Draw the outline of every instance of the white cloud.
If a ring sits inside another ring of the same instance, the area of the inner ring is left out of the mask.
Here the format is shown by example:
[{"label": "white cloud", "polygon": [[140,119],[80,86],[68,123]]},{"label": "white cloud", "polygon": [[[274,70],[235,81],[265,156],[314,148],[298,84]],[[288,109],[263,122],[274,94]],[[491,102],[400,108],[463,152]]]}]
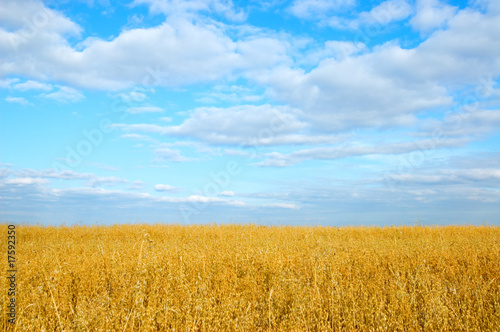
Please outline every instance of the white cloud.
[{"label": "white cloud", "polygon": [[31,80],[22,83],[18,83],[14,85],[13,84],[13,89],[21,91],[34,90],[39,90],[48,91],[52,90],[52,86],[49,84],[39,82]]},{"label": "white cloud", "polygon": [[[193,138],[215,145],[219,144],[245,147],[252,146],[290,145],[333,143],[346,139],[346,135],[326,135],[309,132],[307,123],[299,119],[299,115],[304,116],[298,110],[283,106],[272,106],[267,104],[257,106],[251,105],[243,105],[225,108],[207,107],[201,107],[190,111],[186,120],[178,126],[164,126],[149,124],[113,124],[112,128],[119,128],[125,131],[136,132],[154,133],[164,135]],[[134,133],[122,135],[123,138],[145,139],[144,135]],[[193,146],[193,143],[177,142],[175,146]],[[194,146],[198,152],[213,152],[206,148],[200,149],[199,146]],[[163,144],[164,148],[173,145]]]},{"label": "white cloud", "polygon": [[58,81],[60,72],[68,72],[68,65],[72,67],[72,61],[76,55],[68,45],[67,37],[79,36],[81,28],[73,22],[60,13],[45,6],[41,1],[35,0],[18,1],[12,0],[3,0],[0,18],[2,25],[0,32],[0,76],[8,76],[17,75],[38,80],[54,79]]},{"label": "white cloud", "polygon": [[[291,144],[300,144],[309,140],[317,140],[317,138],[312,138],[302,135],[290,134],[304,129],[307,125],[299,120],[295,114],[298,111],[282,106],[262,105],[258,106],[250,105],[243,105],[226,108],[206,107],[197,108],[190,112],[189,117],[181,124],[177,126],[163,126],[143,124],[134,124],[130,125],[118,124],[112,125],[128,131],[140,131],[167,135],[197,138],[215,144],[248,145]],[[320,140],[332,139],[323,136]]]},{"label": "white cloud", "polygon": [[469,169],[451,169],[434,171],[433,174],[390,174],[391,180],[403,183],[439,184],[446,184],[448,185],[457,183],[478,182],[482,182],[484,186],[490,186],[494,187],[500,183],[500,169],[496,168],[473,168]]},{"label": "white cloud", "polygon": [[12,84],[17,82],[20,80],[17,78],[10,78],[6,79],[0,79],[0,88],[10,88]]},{"label": "white cloud", "polygon": [[484,4],[486,7],[488,12],[495,14],[500,14],[500,2],[499,2],[496,0],[478,0],[474,2],[480,3],[484,3]]},{"label": "white cloud", "polygon": [[250,141],[271,141],[277,136],[303,129],[306,125],[298,120],[293,113],[295,111],[286,107],[266,105],[257,106],[249,105],[244,105],[226,108],[204,107],[195,109],[191,112],[190,117],[178,126],[165,127],[162,133],[166,134],[194,137],[199,138],[212,143],[233,144],[254,144]]},{"label": "white cloud", "polygon": [[[37,30],[36,38],[23,38],[23,30],[15,29],[11,31],[0,28],[0,48],[1,59],[0,66],[0,75],[18,75],[38,80],[51,79],[75,87],[114,90],[141,85],[145,87],[156,86],[177,86],[232,77],[236,72],[259,69],[290,60],[287,54],[288,43],[273,37],[244,33],[244,27],[238,35],[240,40],[235,41],[228,36],[228,30],[239,28],[226,26],[209,20],[198,20],[174,15],[161,25],[153,27],[124,30],[114,39],[105,40],[94,37],[87,38],[73,48],[66,38],[68,33],[74,34],[79,32],[79,27],[57,12],[46,8],[40,1],[28,1],[21,6],[16,5],[16,22],[22,22],[22,17],[29,16],[38,10],[48,10],[52,18],[47,24]],[[148,50],[148,57],[143,56],[143,50]],[[129,96],[129,99],[137,100],[136,96]],[[185,3],[181,1],[175,4],[181,6]],[[13,40],[15,48],[7,40]],[[170,2],[163,1],[167,8]],[[215,6],[219,1],[210,1]],[[62,24],[57,28],[53,23]],[[156,4],[164,6],[157,0]],[[189,2],[194,5],[197,1]]]},{"label": "white cloud", "polygon": [[17,103],[23,105],[32,105],[32,103],[31,103],[23,97],[6,97],[5,100],[6,101],[10,103]]},{"label": "white cloud", "polygon": [[175,162],[184,162],[189,161],[192,159],[182,156],[180,151],[178,150],[161,147],[153,150],[158,160],[163,160]]},{"label": "white cloud", "polygon": [[[19,190],[29,190],[22,193],[24,197],[36,198],[43,201],[50,200],[63,200],[81,198],[84,196],[88,205],[87,199],[98,199],[105,197],[108,202],[112,201],[123,202],[133,201],[138,204],[151,202],[179,204],[180,203],[197,203],[218,204],[242,207],[246,205],[244,202],[231,200],[225,198],[202,196],[204,195],[193,195],[185,197],[173,197],[155,196],[148,193],[133,193],[120,190],[111,190],[98,187],[100,185],[111,185],[123,183],[128,183],[126,179],[114,177],[99,177],[91,173],[79,173],[71,171],[66,171],[60,172],[53,170],[40,170],[23,169],[10,172],[5,176],[13,175],[11,173],[19,175],[19,177],[10,178],[3,178],[0,182],[0,190],[3,190],[3,194],[7,194],[11,197],[15,197]],[[71,180],[76,180],[87,179],[89,187],[51,188],[43,185],[49,183],[48,178],[53,178]],[[169,185],[159,184],[155,186],[155,190],[173,192],[180,190]],[[131,190],[142,190],[144,186],[144,182],[140,181],[135,181],[126,189]],[[42,185],[31,188],[20,189],[28,185]]]},{"label": "white cloud", "polygon": [[161,192],[175,192],[180,191],[180,189],[176,187],[170,185],[164,184],[156,184],[154,187],[155,190]]},{"label": "white cloud", "polygon": [[77,196],[83,196],[91,198],[107,197],[109,201],[113,200],[124,201],[132,200],[136,202],[138,201],[143,203],[152,202],[177,204],[182,203],[195,203],[218,204],[236,206],[245,206],[245,202],[231,200],[220,198],[197,195],[193,195],[186,197],[166,197],[164,196],[160,197],[145,193],[132,193],[119,190],[111,190],[99,188],[78,187],[76,188],[52,189],[52,194],[60,199],[69,198]]},{"label": "white cloud", "polygon": [[10,172],[7,168],[10,167],[14,166],[12,165],[14,164],[6,163],[0,161],[0,166],[3,168],[0,168],[0,170]]},{"label": "white cloud", "polygon": [[[46,183],[47,179],[76,180],[86,180],[86,185],[93,187],[102,186],[113,186],[113,185],[126,183],[129,181],[127,179],[112,176],[104,177],[98,176],[92,173],[81,173],[73,171],[67,170],[62,171],[53,169],[42,170],[22,169],[24,170],[17,171],[16,174],[24,179],[40,179],[42,182],[39,183]],[[101,168],[104,166],[102,164],[95,163],[94,166],[97,165]]]},{"label": "white cloud", "polygon": [[157,148],[183,147],[187,147],[192,149],[199,153],[203,153],[203,154],[207,153],[213,155],[220,155],[220,148],[214,148],[213,146],[206,144],[202,142],[192,141],[180,141],[176,141],[171,143],[162,143],[157,145]]},{"label": "white cloud", "polygon": [[300,150],[287,154],[275,152],[266,154],[268,158],[261,162],[255,164],[259,166],[283,167],[290,166],[308,160],[331,160],[354,156],[360,156],[376,154],[399,154],[408,153],[414,151],[430,150],[435,149],[462,146],[467,143],[467,140],[461,139],[444,139],[436,140],[429,139],[412,142],[395,143],[378,146],[360,146],[338,147],[323,147]]},{"label": "white cloud", "polygon": [[91,173],[80,173],[68,170],[58,171],[54,169],[42,170],[23,169],[18,173],[24,177],[32,177],[47,178],[64,179],[68,180],[83,179],[90,179],[95,177],[95,175]]},{"label": "white cloud", "polygon": [[148,130],[166,135],[190,137],[197,138],[213,144],[250,145],[293,144],[300,144],[305,141],[316,139],[307,136],[294,134],[308,126],[294,115],[298,111],[282,106],[262,105],[258,106],[248,105],[242,105],[225,108],[209,107],[197,108],[191,112],[189,117],[181,124],[177,126],[157,127],[142,125],[131,125],[124,128],[131,130]]},{"label": "white cloud", "polygon": [[91,198],[107,197],[108,200],[127,199],[150,199],[152,196],[146,193],[133,193],[125,192],[121,190],[113,190],[100,188],[88,187],[71,187],[73,188],[52,189],[51,192],[52,194],[60,199],[68,198],[72,198],[84,196]]},{"label": "white cloud", "polygon": [[364,43],[360,42],[340,41],[330,40],[325,42],[323,47],[313,50],[306,54],[303,60],[302,58],[300,61],[310,64],[318,65],[321,61],[327,58],[334,58],[338,60],[343,60],[349,57],[360,53],[367,50],[367,47]]},{"label": "white cloud", "polygon": [[436,28],[442,27],[446,22],[454,16],[458,8],[453,6],[448,5],[444,3],[439,0],[417,0],[416,10],[416,14],[410,21],[413,28],[418,31],[424,32],[428,32]]},{"label": "white cloud", "polygon": [[291,59],[287,53],[289,45],[285,42],[274,38],[263,36],[258,36],[256,37],[250,37],[247,39],[237,41],[237,52],[245,61],[243,66],[247,68],[268,68],[278,63],[291,63]]},{"label": "white cloud", "polygon": [[[427,82],[408,84],[401,84],[396,76],[379,73],[371,67],[372,55],[367,55],[343,61],[328,59],[321,62],[319,66],[306,74],[301,70],[294,70],[283,68],[271,72],[268,77],[262,78],[272,86],[271,92],[274,97],[297,108],[303,109],[307,119],[323,130],[338,131],[359,127],[377,127],[407,125],[412,124],[415,119],[412,113],[428,109],[451,104],[451,98],[446,95],[446,89],[438,86],[431,82]],[[391,60],[384,58],[383,62]]]},{"label": "white cloud", "polygon": [[195,101],[208,104],[214,104],[222,102],[230,102],[234,104],[238,104],[250,102],[257,102],[265,97],[253,89],[247,87],[234,85],[215,85],[213,89],[207,92],[203,92],[199,94],[200,96]]},{"label": "white cloud", "polygon": [[364,12],[359,14],[359,18],[358,20],[359,24],[373,24],[386,25],[394,21],[399,21],[406,18],[411,14],[412,10],[410,6],[407,1],[403,0],[389,0],[381,3],[373,8],[368,12]]},{"label": "white cloud", "polygon": [[148,98],[147,97],[143,92],[135,91],[131,91],[127,93],[120,93],[116,95],[124,101],[127,102],[139,102],[143,101]]},{"label": "white cloud", "polygon": [[500,126],[500,110],[491,110],[473,109],[472,111],[466,112],[447,113],[443,120],[437,120],[433,119],[420,121],[420,131],[415,134],[419,136],[432,136],[434,132],[447,137],[465,137],[470,136],[483,137],[496,131]]},{"label": "white cloud", "polygon": [[[17,48],[28,43],[28,39],[44,38],[48,36],[55,37],[58,33],[78,35],[82,29],[76,24],[65,17],[61,13],[47,7],[40,1],[36,0],[25,0],[21,2],[14,0],[2,0],[2,10],[0,14],[0,20],[7,31],[15,31],[21,33],[17,36],[20,40],[8,40],[12,43],[18,42]],[[10,46],[17,47],[14,44]]]},{"label": "white cloud", "polygon": [[48,181],[47,179],[39,178],[28,177],[25,177],[21,178],[16,178],[8,179],[4,182],[8,184],[18,185],[22,185],[41,184],[48,183]]},{"label": "white cloud", "polygon": [[391,191],[402,193],[406,191],[415,196],[415,199],[426,202],[447,201],[455,202],[460,201],[480,201],[484,203],[500,202],[500,192],[497,190],[500,185],[500,170],[498,167],[482,168],[475,167],[465,168],[454,168],[452,159],[451,162],[438,169],[418,169],[413,172],[400,173],[396,172],[385,174],[384,183],[390,186]]},{"label": "white cloud", "polygon": [[[406,71],[411,72],[416,80],[434,80],[453,86],[464,84],[481,84],[484,79],[492,76],[497,77],[500,73],[500,62],[496,51],[500,46],[500,34],[495,33],[500,29],[500,16],[485,15],[464,9],[448,21],[449,29],[436,32],[419,46],[404,65],[415,67]],[[399,62],[398,67],[403,64],[402,59],[393,59]]]},{"label": "white cloud", "polygon": [[237,206],[243,206],[247,205],[244,202],[225,199],[223,198],[203,196],[201,195],[192,195],[184,198],[170,197],[162,197],[157,200],[162,201],[173,203],[220,203],[228,205]]},{"label": "white cloud", "polygon": [[84,99],[84,97],[82,93],[77,90],[70,87],[69,87],[61,86],[58,91],[48,94],[42,94],[43,97],[61,102],[77,102],[83,99]]},{"label": "white cloud", "polygon": [[266,204],[262,206],[265,207],[272,207],[277,208],[294,209],[299,209],[300,207],[295,204],[287,203],[273,203],[271,204]]},{"label": "white cloud", "polygon": [[328,26],[338,29],[359,29],[363,26],[370,25],[376,25],[380,27],[390,24],[391,22],[398,21],[405,19],[412,13],[412,8],[406,0],[388,0],[380,3],[374,7],[370,11],[360,12],[355,11],[356,0],[338,0],[334,1],[320,0],[296,0],[290,8],[290,12],[295,16],[304,19],[317,21],[322,26]]},{"label": "white cloud", "polygon": [[[146,86],[163,85],[177,85],[188,84],[192,82],[211,80],[229,75],[235,67],[240,66],[240,60],[235,51],[235,45],[232,40],[222,34],[215,27],[196,25],[184,20],[178,20],[171,23],[165,23],[160,26],[148,29],[135,29],[126,31],[110,42],[99,40],[91,42],[83,52],[83,56],[90,60],[99,58],[102,68],[92,68],[88,69],[102,71],[107,80],[100,82],[97,75],[92,75],[93,85],[100,85],[104,88],[122,86],[131,80],[137,83],[142,83]],[[148,49],[150,60],[146,62],[142,54],[143,49]],[[118,70],[117,65],[126,69]]]},{"label": "white cloud", "polygon": [[133,114],[146,113],[157,113],[165,111],[162,108],[153,106],[144,106],[142,107],[132,107],[127,109],[127,113]]},{"label": "white cloud", "polygon": [[363,127],[379,127],[406,126],[414,124],[416,120],[415,114],[429,110],[451,106],[453,102],[452,93],[458,89],[480,83],[483,78],[500,76],[500,63],[496,50],[500,49],[500,23],[499,17],[463,9],[449,20],[449,29],[436,32],[415,48],[404,48],[394,42],[375,47],[372,51],[343,58],[328,58],[321,61],[317,67],[307,72],[301,69],[294,69],[282,66],[254,76],[255,81],[269,86],[268,94],[279,101],[304,111],[305,119],[324,130],[337,131]]}]

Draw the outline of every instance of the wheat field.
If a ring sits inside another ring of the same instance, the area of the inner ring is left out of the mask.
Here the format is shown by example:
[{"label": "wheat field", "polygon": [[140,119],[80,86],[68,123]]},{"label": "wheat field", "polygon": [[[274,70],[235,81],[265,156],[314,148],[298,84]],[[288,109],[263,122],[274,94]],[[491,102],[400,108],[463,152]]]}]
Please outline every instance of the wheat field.
[{"label": "wheat field", "polygon": [[[17,315],[15,324],[8,323],[6,316],[7,291],[2,291],[1,330],[14,331],[311,331],[500,331],[500,227],[482,226],[424,227],[270,227],[250,225],[216,225],[186,226],[157,224],[152,225],[78,226],[43,227],[39,226],[17,226]],[[2,264],[7,271],[7,236],[2,236]],[[1,278],[6,290],[8,280]],[[7,224],[3,228],[7,235]]]}]

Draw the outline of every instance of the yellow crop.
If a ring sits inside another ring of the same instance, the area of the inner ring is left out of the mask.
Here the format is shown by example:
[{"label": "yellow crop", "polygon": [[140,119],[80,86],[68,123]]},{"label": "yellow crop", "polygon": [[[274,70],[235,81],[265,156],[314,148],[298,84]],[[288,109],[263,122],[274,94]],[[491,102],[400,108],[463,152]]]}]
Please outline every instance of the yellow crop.
[{"label": "yellow crop", "polygon": [[[350,227],[340,228],[318,227],[270,227],[247,225],[215,225],[193,226],[161,225],[117,225],[56,227],[17,226],[17,315],[15,325],[8,323],[6,316],[7,291],[2,291],[0,330],[35,331],[337,331],[500,331],[500,227]],[[3,225],[0,259],[5,272],[7,259],[7,226]],[[3,289],[7,287],[7,278],[2,278]]]}]

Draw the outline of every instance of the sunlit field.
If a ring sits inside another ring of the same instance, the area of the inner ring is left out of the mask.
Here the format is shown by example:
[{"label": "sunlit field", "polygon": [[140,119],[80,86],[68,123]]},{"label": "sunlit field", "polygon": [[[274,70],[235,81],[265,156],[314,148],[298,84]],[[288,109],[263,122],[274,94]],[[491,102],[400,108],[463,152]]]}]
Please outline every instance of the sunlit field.
[{"label": "sunlit field", "polygon": [[[500,227],[344,227],[270,227],[247,225],[216,225],[194,226],[159,225],[122,225],[118,226],[82,226],[58,227],[17,226],[17,315],[15,324],[8,323],[6,315],[7,291],[1,291],[3,300],[1,330],[42,331],[320,331],[498,331],[500,327]],[[7,225],[3,225],[1,261],[7,272]],[[8,280],[1,278],[6,290]]]}]

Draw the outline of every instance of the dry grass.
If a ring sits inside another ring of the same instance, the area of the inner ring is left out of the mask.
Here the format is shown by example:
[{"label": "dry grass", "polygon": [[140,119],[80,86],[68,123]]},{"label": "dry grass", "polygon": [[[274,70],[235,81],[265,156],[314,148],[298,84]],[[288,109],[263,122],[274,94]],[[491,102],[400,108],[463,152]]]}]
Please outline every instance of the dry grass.
[{"label": "dry grass", "polygon": [[[18,286],[17,331],[147,331],[166,330],[185,331],[431,331],[498,331],[500,326],[500,227],[396,227],[384,228],[366,227],[352,228],[229,226],[124,225],[108,227],[17,227]],[[6,291],[2,291],[1,329],[13,329],[5,320]],[[2,238],[1,261],[6,263],[6,224]]]}]

